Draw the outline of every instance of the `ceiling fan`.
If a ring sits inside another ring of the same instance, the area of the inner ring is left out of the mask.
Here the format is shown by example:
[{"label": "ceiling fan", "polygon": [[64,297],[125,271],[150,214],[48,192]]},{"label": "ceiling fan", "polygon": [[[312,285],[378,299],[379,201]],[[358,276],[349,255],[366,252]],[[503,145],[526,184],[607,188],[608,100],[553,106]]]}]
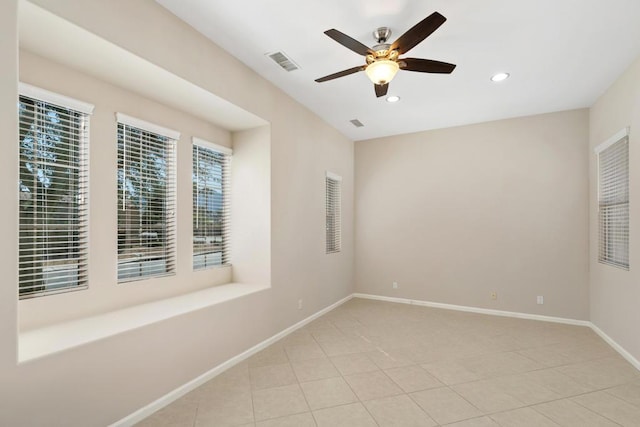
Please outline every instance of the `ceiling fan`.
[{"label": "ceiling fan", "polygon": [[386,43],[392,32],[388,27],[379,27],[373,34],[378,44],[370,48],[347,35],[335,29],[330,29],[323,33],[342,45],[366,58],[366,64],[341,71],[316,79],[315,82],[323,82],[352,74],[363,70],[374,84],[375,92],[377,97],[385,96],[388,91],[389,83],[399,70],[429,73],[449,74],[456,68],[455,64],[420,58],[398,58],[421,42],[435,31],[446,21],[445,17],[438,12],[434,12],[403,34],[392,44]]}]

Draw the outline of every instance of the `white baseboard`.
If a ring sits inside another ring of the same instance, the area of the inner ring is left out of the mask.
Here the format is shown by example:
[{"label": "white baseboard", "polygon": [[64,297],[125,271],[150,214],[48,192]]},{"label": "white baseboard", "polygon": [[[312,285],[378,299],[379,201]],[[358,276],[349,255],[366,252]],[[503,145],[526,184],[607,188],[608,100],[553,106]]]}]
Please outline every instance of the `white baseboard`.
[{"label": "white baseboard", "polygon": [[591,327],[591,322],[584,320],[580,320],[531,314],[506,311],[464,306],[418,300],[390,297],[358,293],[354,293],[352,297],[367,299],[407,304],[458,311],[468,312],[482,314],[497,316],[518,318],[523,319],[565,324]]},{"label": "white baseboard", "polygon": [[175,389],[151,403],[120,420],[112,424],[110,427],[129,427],[141,421],[155,412],[168,405],[227,370],[276,342],[309,323],[353,298],[353,295],[350,295],[319,311],[284,330],[263,341],[240,354],[230,359],[215,367],[196,378]]},{"label": "white baseboard", "polygon": [[604,332],[597,326],[591,322],[591,327],[593,331],[597,334],[615,350],[624,358],[637,369],[640,370],[640,361],[637,359]]}]

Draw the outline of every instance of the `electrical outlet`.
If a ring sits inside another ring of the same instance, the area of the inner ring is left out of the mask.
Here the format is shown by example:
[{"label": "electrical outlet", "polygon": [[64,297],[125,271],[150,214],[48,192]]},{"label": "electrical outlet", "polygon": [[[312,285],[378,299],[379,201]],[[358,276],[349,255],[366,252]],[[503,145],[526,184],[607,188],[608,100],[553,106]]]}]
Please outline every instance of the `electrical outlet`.
[{"label": "electrical outlet", "polygon": [[497,300],[497,292],[495,291],[491,293],[491,299],[493,300]]},{"label": "electrical outlet", "polygon": [[543,296],[537,296],[537,304],[540,305],[544,304],[544,300]]},{"label": "electrical outlet", "polygon": [[300,299],[298,301],[298,309],[301,310],[302,308],[303,301],[304,300]]},{"label": "electrical outlet", "polygon": [[399,288],[398,287],[398,283],[397,282],[393,282],[392,284],[392,288],[395,289]]}]

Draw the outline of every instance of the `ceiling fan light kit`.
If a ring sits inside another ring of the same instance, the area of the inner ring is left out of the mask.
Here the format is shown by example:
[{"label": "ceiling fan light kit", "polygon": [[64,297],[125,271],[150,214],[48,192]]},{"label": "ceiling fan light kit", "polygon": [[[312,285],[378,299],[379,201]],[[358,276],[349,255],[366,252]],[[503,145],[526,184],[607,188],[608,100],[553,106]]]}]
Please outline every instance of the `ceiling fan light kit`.
[{"label": "ceiling fan light kit", "polygon": [[386,96],[389,84],[399,70],[429,73],[449,74],[455,69],[456,65],[438,61],[418,58],[399,58],[422,41],[437,30],[447,19],[436,11],[403,34],[392,44],[387,44],[387,40],[392,31],[387,27],[380,27],[372,33],[378,45],[370,48],[347,35],[335,29],[326,30],[325,34],[347,48],[366,58],[366,65],[358,66],[322,77],[315,80],[317,82],[323,82],[355,73],[363,70],[374,84],[375,93],[377,97]]},{"label": "ceiling fan light kit", "polygon": [[379,85],[383,85],[389,83],[397,73],[399,69],[399,64],[394,61],[386,59],[377,60],[368,65],[365,72],[371,81],[375,84]]}]

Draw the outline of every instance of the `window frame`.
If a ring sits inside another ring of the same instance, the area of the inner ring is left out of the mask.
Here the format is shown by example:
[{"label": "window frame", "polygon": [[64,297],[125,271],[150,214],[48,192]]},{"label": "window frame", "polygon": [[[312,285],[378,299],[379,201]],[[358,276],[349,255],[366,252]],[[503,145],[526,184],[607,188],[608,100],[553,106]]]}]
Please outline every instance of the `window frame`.
[{"label": "window frame", "polygon": [[[595,148],[597,168],[597,192],[598,214],[598,263],[629,271],[630,266],[629,257],[629,222],[630,218],[629,177],[629,127],[623,129]],[[625,153],[623,161],[625,183],[614,183],[615,189],[608,191],[615,194],[603,195],[603,178],[619,171],[612,168],[618,165],[609,166],[613,169],[604,172],[600,157],[609,150],[615,149],[620,142],[624,144]],[[613,197],[626,185],[623,189],[622,198],[616,195],[614,201]],[[609,213],[613,210],[617,210],[619,212]]]},{"label": "window frame", "polygon": [[342,197],[342,177],[332,172],[326,171],[325,180],[325,254],[341,253],[342,248]]},{"label": "window frame", "polygon": [[[177,145],[180,138],[180,132],[121,113],[116,113],[117,143],[118,162],[117,171],[119,177],[121,169],[120,127],[123,126],[122,132],[126,132],[128,127],[155,138],[154,144],[163,149],[166,157],[163,157],[165,178],[164,182],[166,191],[164,195],[162,211],[164,215],[164,237],[160,240],[163,244],[159,250],[164,264],[163,271],[142,272],[146,267],[142,264],[147,261],[142,254],[138,254],[140,258],[138,262],[139,275],[128,275],[134,268],[126,269],[120,267],[127,263],[135,263],[135,261],[122,261],[120,251],[130,248],[126,244],[120,245],[120,239],[121,213],[127,210],[121,208],[120,200],[117,207],[118,221],[117,264],[116,268],[118,284],[124,284],[163,277],[176,275],[178,261],[177,253]],[[153,237],[152,232],[144,231],[141,225],[137,238],[139,247],[149,248],[154,247],[158,238],[157,234]],[[126,151],[122,151],[122,163],[126,161]],[[118,179],[118,193],[124,192]],[[122,169],[125,176],[127,168],[125,163]],[[125,231],[124,236],[127,240],[129,235]]]},{"label": "window frame", "polygon": [[[26,225],[22,223],[23,216],[21,205],[18,223],[18,266],[19,274],[17,295],[20,300],[88,289],[89,285],[89,159],[90,137],[90,118],[94,109],[94,105],[21,82],[18,86],[18,107],[27,100],[33,103],[34,121],[44,114],[41,109],[59,109],[66,110],[70,113],[61,127],[71,129],[71,123],[77,121],[73,130],[62,130],[66,136],[73,138],[72,144],[66,144],[64,149],[67,159],[67,163],[56,157],[54,161],[57,168],[75,170],[74,179],[65,178],[65,183],[72,185],[74,193],[70,200],[75,200],[69,213],[67,208],[58,208],[58,213],[49,212],[48,195],[43,196],[47,207],[45,215],[57,215],[66,211],[64,223],[71,223],[66,238],[72,234],[78,245],[68,246],[68,240],[64,240],[64,251],[62,260],[73,260],[76,267],[58,274],[58,280],[65,279],[62,283],[47,290],[47,285],[43,283],[41,290],[23,291],[22,268],[20,264],[53,261],[49,259],[43,259],[28,261],[23,260],[25,253],[34,252],[33,248],[22,248],[29,243],[29,236],[23,237],[22,232]],[[32,159],[30,163],[43,167],[54,165],[42,159]],[[56,257],[49,252],[56,247],[46,247],[42,258]],[[20,169],[27,160],[23,158],[22,148],[19,149],[19,161]],[[20,202],[33,199],[21,196],[26,192],[19,186]],[[30,123],[29,129],[34,129],[38,132],[42,132],[37,123]],[[69,272],[75,270],[75,280],[70,280]],[[37,193],[27,192],[31,195],[35,194],[38,200],[41,194],[36,189]],[[32,287],[37,286],[33,277],[29,281]],[[19,130],[25,124],[19,118]],[[17,142],[21,147],[24,141],[19,137]],[[53,237],[48,233],[46,237],[47,243]],[[23,166],[28,169],[27,163]],[[62,122],[61,117],[56,117]],[[25,238],[27,243],[22,243]],[[45,272],[41,271],[43,277]]]},{"label": "window frame", "polygon": [[[233,153],[233,149],[196,137],[192,137],[192,210],[192,271],[198,271],[231,266],[230,252],[230,230],[231,226],[230,221],[231,209],[230,205],[231,195],[231,165]],[[222,236],[208,235],[204,236],[205,240],[209,237],[215,239],[221,236],[221,263],[208,263],[206,256],[202,265],[196,262],[196,223],[197,208],[196,201],[199,195],[194,192],[194,188],[196,176],[196,166],[194,163],[194,157],[196,154],[196,150],[203,150],[215,153],[223,156],[220,173],[222,197],[222,212],[221,216],[222,228]]]}]

